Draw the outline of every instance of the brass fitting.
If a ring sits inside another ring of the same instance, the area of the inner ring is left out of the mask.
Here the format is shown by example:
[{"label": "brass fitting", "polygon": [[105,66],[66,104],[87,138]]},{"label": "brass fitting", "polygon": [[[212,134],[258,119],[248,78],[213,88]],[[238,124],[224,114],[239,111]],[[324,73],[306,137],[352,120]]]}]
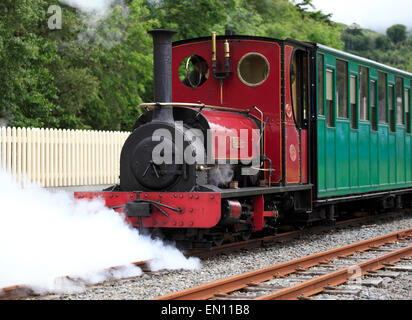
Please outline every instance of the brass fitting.
[{"label": "brass fitting", "polygon": [[228,40],[227,39],[224,43],[224,46],[225,58],[230,58],[230,48]]},{"label": "brass fitting", "polygon": [[216,61],[217,60],[216,53],[216,32],[212,32],[212,61]]}]

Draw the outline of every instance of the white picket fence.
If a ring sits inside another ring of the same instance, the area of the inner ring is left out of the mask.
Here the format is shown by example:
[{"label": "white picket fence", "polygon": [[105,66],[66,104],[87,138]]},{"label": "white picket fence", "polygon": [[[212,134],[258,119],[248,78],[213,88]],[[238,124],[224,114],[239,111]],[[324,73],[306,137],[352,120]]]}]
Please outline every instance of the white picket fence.
[{"label": "white picket fence", "polygon": [[25,178],[33,182],[39,182],[45,187],[54,187],[111,184],[119,183],[120,163],[120,154],[123,145],[130,133],[126,132],[93,131],[85,130],[70,130],[35,128],[20,128],[0,127],[0,164],[4,170],[12,174],[22,184]]}]

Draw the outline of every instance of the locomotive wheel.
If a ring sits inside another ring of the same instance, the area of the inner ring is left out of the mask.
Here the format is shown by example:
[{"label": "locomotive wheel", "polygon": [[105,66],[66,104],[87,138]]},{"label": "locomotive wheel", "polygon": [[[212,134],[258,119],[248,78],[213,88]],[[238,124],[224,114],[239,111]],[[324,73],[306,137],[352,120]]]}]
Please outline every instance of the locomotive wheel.
[{"label": "locomotive wheel", "polygon": [[224,240],[224,236],[220,236],[222,237],[217,237],[213,239],[213,245],[216,246],[221,246],[223,244]]},{"label": "locomotive wheel", "polygon": [[243,233],[239,233],[241,234],[237,236],[237,240],[240,241],[245,241],[249,240],[251,236],[251,232],[241,232]]}]

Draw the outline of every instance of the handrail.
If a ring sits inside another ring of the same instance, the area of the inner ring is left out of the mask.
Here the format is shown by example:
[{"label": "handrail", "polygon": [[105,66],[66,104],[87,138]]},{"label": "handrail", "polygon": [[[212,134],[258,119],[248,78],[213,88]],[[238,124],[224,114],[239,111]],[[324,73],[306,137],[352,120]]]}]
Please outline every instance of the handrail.
[{"label": "handrail", "polygon": [[145,103],[138,105],[138,108],[147,108],[145,107],[152,108],[153,108],[157,106],[163,107],[161,106],[180,107],[185,107],[202,108],[217,109],[215,110],[231,111],[235,112],[250,113],[250,110],[237,109],[237,108],[224,107],[214,106],[202,104],[190,103],[171,102],[169,103]]}]

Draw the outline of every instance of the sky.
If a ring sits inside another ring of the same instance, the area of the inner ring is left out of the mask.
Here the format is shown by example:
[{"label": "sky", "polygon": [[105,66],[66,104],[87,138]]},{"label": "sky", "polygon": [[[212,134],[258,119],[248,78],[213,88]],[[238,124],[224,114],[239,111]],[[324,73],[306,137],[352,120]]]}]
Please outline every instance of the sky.
[{"label": "sky", "polygon": [[313,0],[316,10],[320,10],[326,14],[333,13],[332,20],[336,22],[340,22],[349,25],[356,23],[360,25],[361,27],[384,33],[387,28],[395,24],[403,24],[407,26],[408,30],[412,30],[412,0]]}]

